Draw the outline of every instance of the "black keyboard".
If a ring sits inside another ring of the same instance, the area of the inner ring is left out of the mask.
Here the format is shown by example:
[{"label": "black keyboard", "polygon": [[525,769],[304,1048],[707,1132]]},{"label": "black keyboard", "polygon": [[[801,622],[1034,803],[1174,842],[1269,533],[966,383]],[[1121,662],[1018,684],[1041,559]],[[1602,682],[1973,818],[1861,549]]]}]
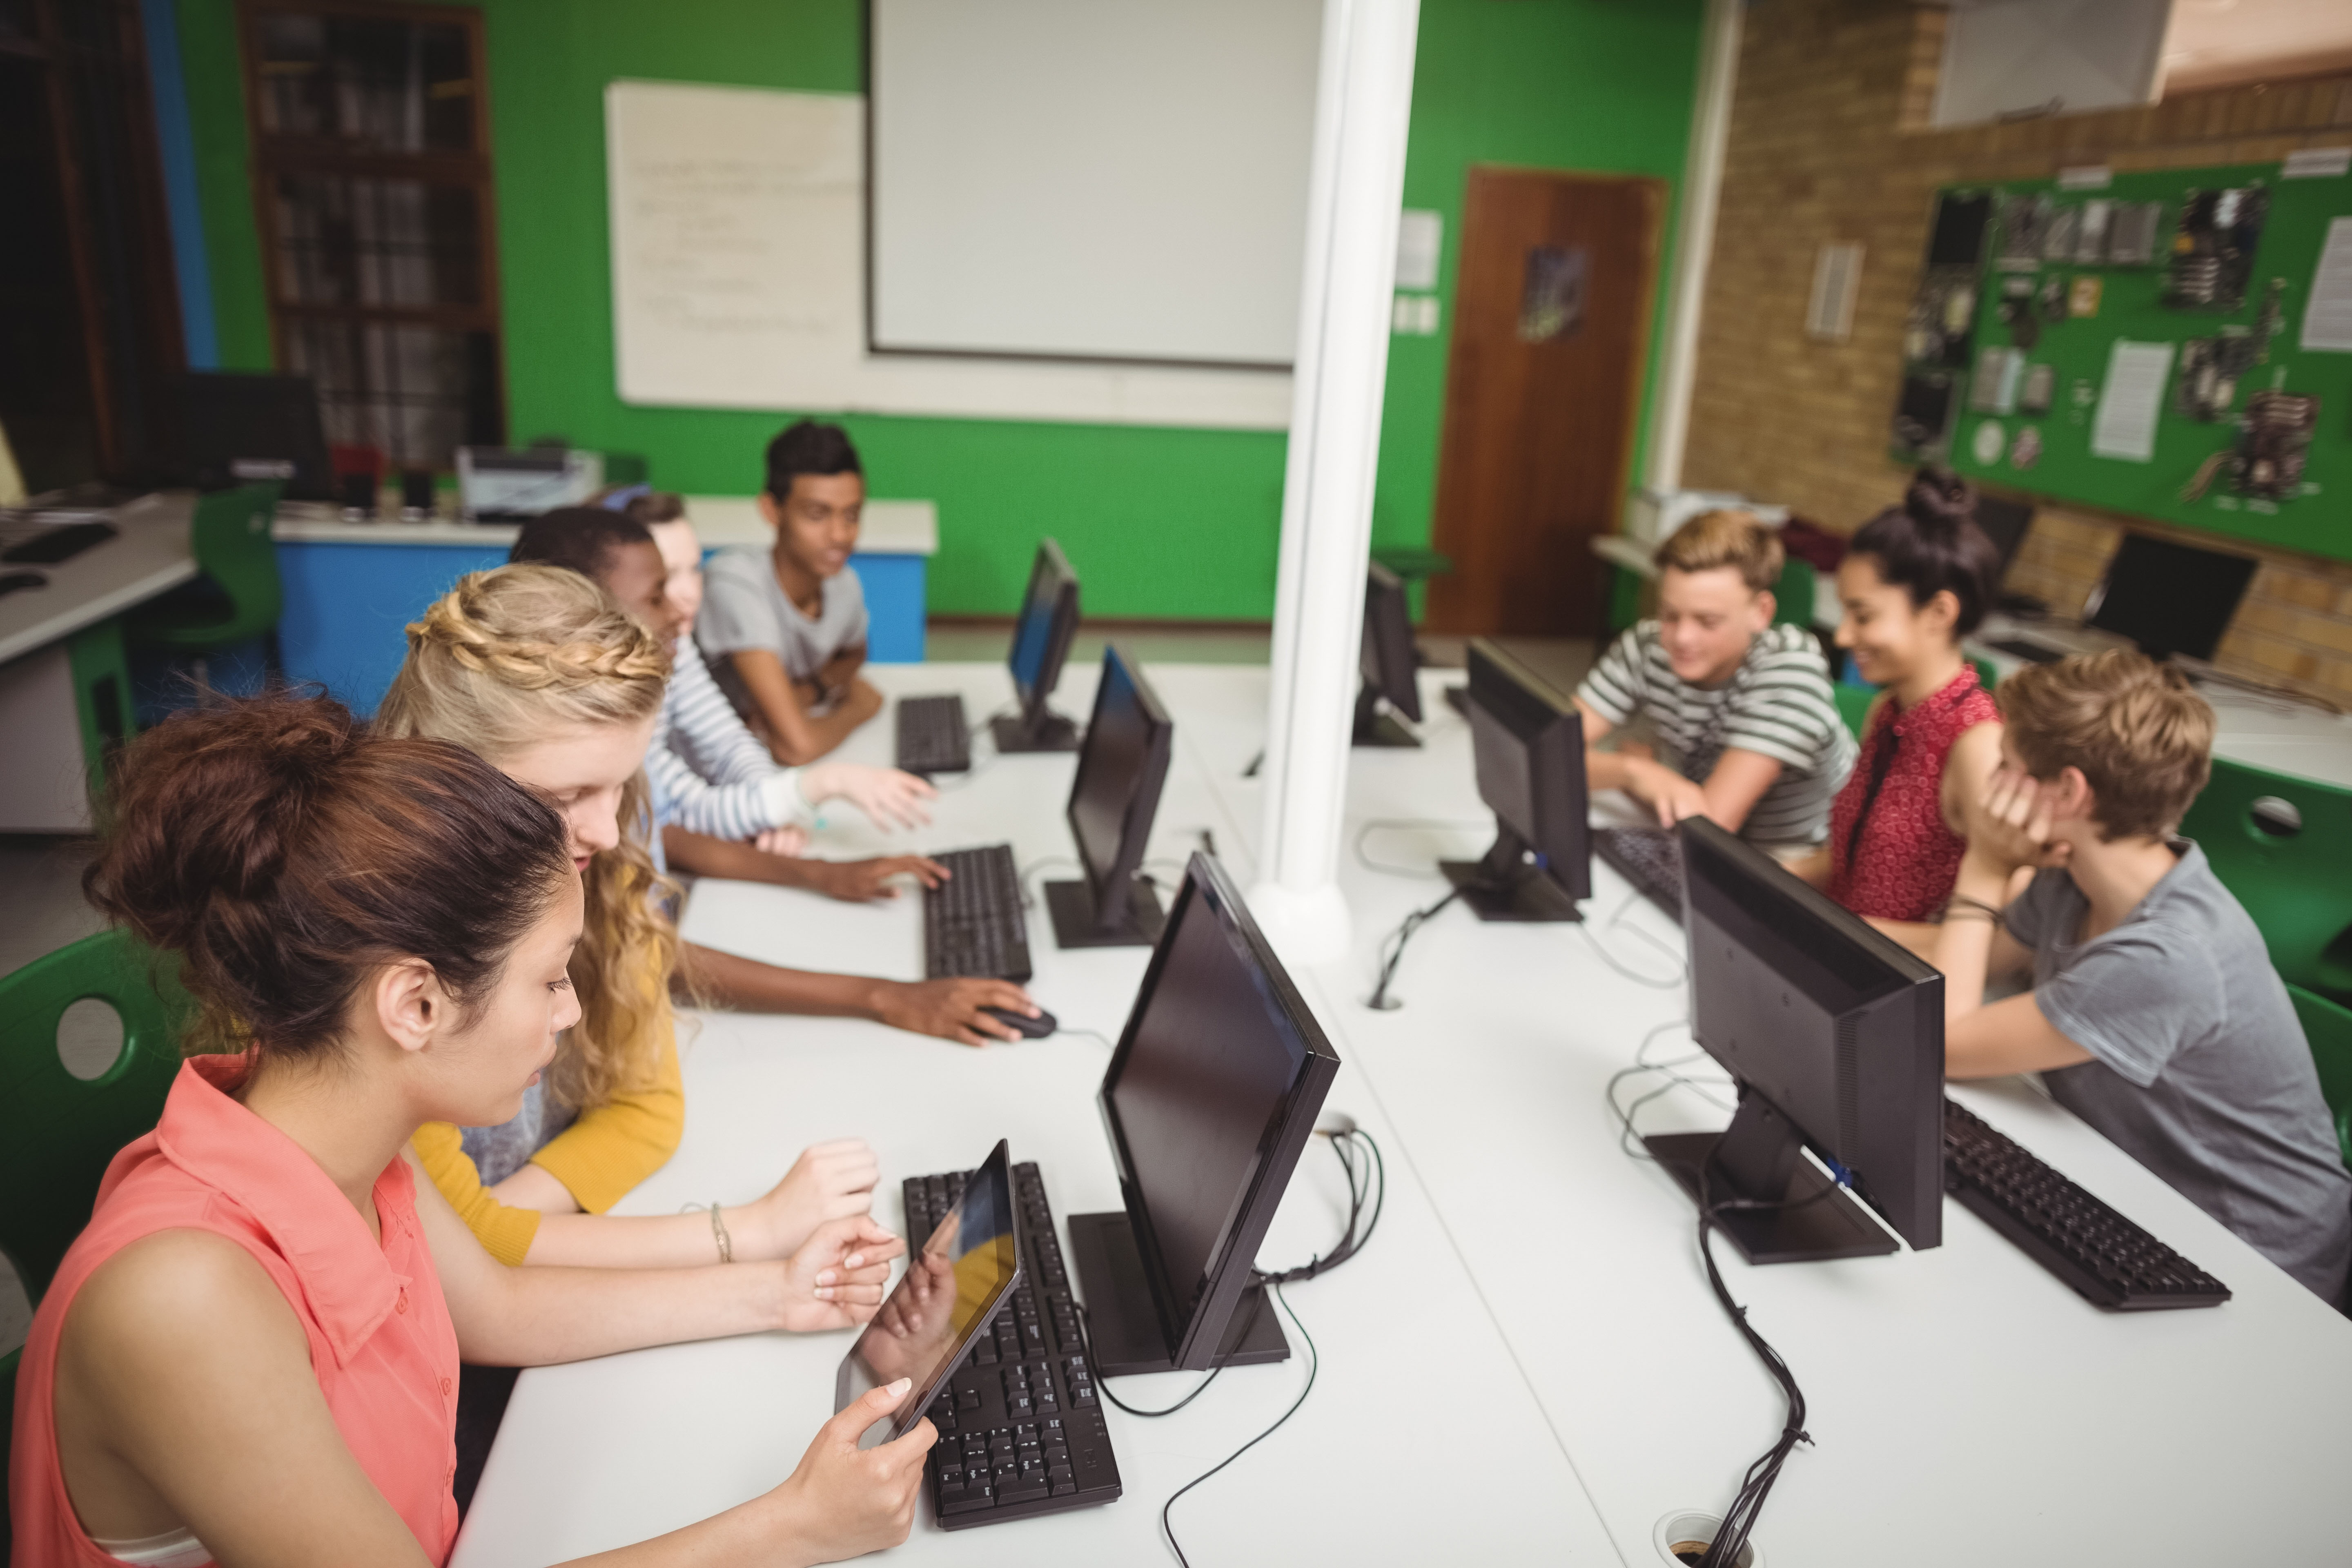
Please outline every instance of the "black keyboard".
[{"label": "black keyboard", "polygon": [[950,873],[946,882],[924,891],[926,974],[929,979],[980,975],[1025,982],[1033,973],[1018,875],[1010,845],[941,853],[934,857]]},{"label": "black keyboard", "polygon": [[49,527],[0,551],[0,563],[57,564],[118,536],[119,530],[107,522],[92,521]]},{"label": "black keyboard", "polygon": [[1678,840],[1671,831],[1661,828],[1604,828],[1594,831],[1592,843],[1597,853],[1646,897],[1680,924],[1683,919],[1683,866]]},{"label": "black keyboard", "polygon": [[960,695],[901,698],[896,709],[896,765],[902,771],[924,775],[969,770],[971,733]]},{"label": "black keyboard", "polygon": [[2231,1298],[2230,1289],[1967,1110],[1947,1100],[1945,1106],[1945,1179],[1948,1191],[2079,1294],[2100,1307],[2125,1310],[2216,1306]]},{"label": "black keyboard", "polygon": [[[1052,1212],[1035,1163],[1019,1163],[1012,1171],[1024,1278],[967,1361],[936,1398],[929,1414],[940,1434],[926,1462],[937,1517],[941,1528],[951,1530],[1111,1502],[1122,1494],[1118,1468],[1088,1367]],[[966,1175],[957,1173],[907,1178],[902,1186],[911,1250],[919,1248],[962,1192]]]},{"label": "black keyboard", "polygon": [[2069,656],[2063,651],[2021,638],[1990,639],[1986,646],[2034,664],[2044,664],[2061,661]]}]

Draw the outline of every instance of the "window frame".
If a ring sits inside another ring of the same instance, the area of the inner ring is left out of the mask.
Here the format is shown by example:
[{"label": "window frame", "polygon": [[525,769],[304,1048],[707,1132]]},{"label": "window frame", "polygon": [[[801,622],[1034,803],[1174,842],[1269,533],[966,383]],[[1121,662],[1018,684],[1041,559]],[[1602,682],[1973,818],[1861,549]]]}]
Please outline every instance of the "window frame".
[{"label": "window frame", "polygon": [[[249,183],[261,252],[273,364],[286,371],[289,331],[294,321],[325,321],[363,326],[420,326],[444,331],[488,333],[498,367],[495,412],[501,440],[509,425],[485,37],[481,10],[471,5],[400,4],[394,0],[238,0],[237,22],[250,159]],[[471,70],[472,149],[467,152],[356,152],[331,141],[310,141],[268,131],[263,121],[261,25],[266,17],[278,15],[369,19],[457,27],[464,33]],[[285,176],[400,179],[472,188],[477,205],[477,263],[480,298],[476,304],[396,305],[306,301],[288,298],[284,238],[278,220],[278,184]]]}]

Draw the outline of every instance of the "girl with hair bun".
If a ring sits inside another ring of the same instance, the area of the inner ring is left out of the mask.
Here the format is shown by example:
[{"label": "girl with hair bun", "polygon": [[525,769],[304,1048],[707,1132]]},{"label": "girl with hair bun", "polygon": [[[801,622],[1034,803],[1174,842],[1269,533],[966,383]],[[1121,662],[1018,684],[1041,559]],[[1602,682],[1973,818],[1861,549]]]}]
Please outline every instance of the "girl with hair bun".
[{"label": "girl with hair bun", "polygon": [[1034,1009],[1018,987],[985,979],[914,984],[792,971],[681,943],[655,895],[660,882],[648,850],[644,762],[661,707],[670,658],[663,644],[589,577],[554,565],[514,564],[466,577],[409,628],[410,651],[375,720],[387,733],[434,737],[463,745],[553,804],[564,820],[586,894],[586,925],[570,970],[583,1009],[547,1079],[512,1121],[494,1127],[427,1126],[415,1141],[423,1165],[493,1254],[510,1263],[648,1267],[790,1254],[820,1221],[868,1212],[879,1166],[863,1141],[849,1138],[812,1147],[767,1196],[723,1213],[623,1218],[603,1213],[668,1159],[683,1131],[685,1111],[668,999],[673,981],[728,1001],[794,1012],[856,1015],[979,1042],[966,1016],[983,1005]]},{"label": "girl with hair bun", "polygon": [[[91,1216],[39,1303],[18,1369],[9,1484],[16,1563],[82,1565],[327,1562],[385,1568],[446,1562],[457,1531],[453,1432],[459,1355],[493,1364],[541,1365],[704,1337],[847,1327],[872,1317],[899,1241],[862,1216],[824,1224],[788,1258],[691,1270],[513,1269],[500,1266],[401,1152],[422,1123],[508,1121],[584,1011],[568,970],[584,928],[583,889],[560,814],[467,750],[444,742],[373,736],[333,701],[278,696],[184,712],[138,739],[127,752],[88,891],[100,908],[152,944],[176,954],[203,1014],[199,1040],[226,1049],[184,1062],[154,1131],[126,1147],[110,1165]],[[810,1563],[892,1545],[907,1536],[931,1427],[861,1454],[860,1432],[905,1392],[899,1383],[836,1415],[782,1485],[730,1512],[597,1561],[641,1564]]]},{"label": "girl with hair bun", "polygon": [[1974,489],[1946,469],[1918,469],[1901,504],[1880,512],[1853,535],[1837,578],[1844,612],[1835,642],[1849,651],[1862,677],[1883,689],[1868,711],[1856,765],[1832,804],[1827,844],[1796,869],[1847,908],[1922,944],[1933,929],[1902,930],[1937,913],[1950,894],[1965,847],[1965,826],[1981,803],[1999,761],[2000,717],[1960,642],[1981,623],[1998,589],[1999,551],[1974,521]]}]

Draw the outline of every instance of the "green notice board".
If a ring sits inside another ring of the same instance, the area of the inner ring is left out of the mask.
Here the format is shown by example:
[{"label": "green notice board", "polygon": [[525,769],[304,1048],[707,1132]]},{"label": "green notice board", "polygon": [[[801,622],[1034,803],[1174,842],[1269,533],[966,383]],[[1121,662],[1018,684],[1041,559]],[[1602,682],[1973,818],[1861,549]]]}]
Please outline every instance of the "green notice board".
[{"label": "green notice board", "polygon": [[[2326,322],[2352,321],[2352,303],[2331,314],[2322,269],[2334,225],[2335,298],[2352,288],[2352,174],[2285,178],[2280,163],[2117,174],[2100,187],[2068,189],[2053,181],[1948,187],[1938,202],[1989,202],[1973,277],[1960,267],[1946,214],[1968,210],[1944,204],[1906,342],[1906,400],[1925,365],[1944,365],[1950,403],[1941,441],[1896,439],[1902,456],[1947,452],[1955,469],[1990,484],[2332,557],[2352,560],[2352,351],[2306,346],[2306,316],[2320,291],[2319,336],[2341,340]],[[1966,307],[1933,290],[1965,292],[1974,282],[1974,321],[1957,332]],[[2258,231],[2247,226],[2248,192],[2262,209]],[[2299,449],[2301,475],[2279,481]],[[2242,193],[2218,207],[2209,192]],[[2181,239],[2184,212],[2196,233]]]}]

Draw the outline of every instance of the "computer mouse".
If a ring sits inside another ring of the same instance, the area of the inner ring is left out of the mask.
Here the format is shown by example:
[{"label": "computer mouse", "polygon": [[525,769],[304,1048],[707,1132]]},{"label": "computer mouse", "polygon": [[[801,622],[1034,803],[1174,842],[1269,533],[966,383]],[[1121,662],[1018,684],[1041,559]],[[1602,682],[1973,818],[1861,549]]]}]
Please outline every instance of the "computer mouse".
[{"label": "computer mouse", "polygon": [[0,572],[0,596],[25,589],[47,587],[47,578],[40,573],[28,571]]},{"label": "computer mouse", "polygon": [[1024,1038],[1035,1039],[1051,1036],[1058,1030],[1058,1022],[1052,1014],[1045,1012],[1032,1017],[1010,1009],[988,1006],[979,1010],[1014,1028]]}]

